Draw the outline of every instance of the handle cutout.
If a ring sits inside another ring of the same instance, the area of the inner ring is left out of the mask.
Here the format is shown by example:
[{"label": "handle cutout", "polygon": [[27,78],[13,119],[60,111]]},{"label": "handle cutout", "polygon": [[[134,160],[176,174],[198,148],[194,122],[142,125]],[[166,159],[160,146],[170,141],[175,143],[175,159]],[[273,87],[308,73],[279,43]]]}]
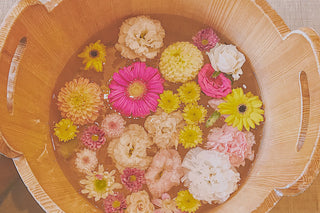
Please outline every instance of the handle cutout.
[{"label": "handle cutout", "polygon": [[296,151],[299,152],[302,148],[304,144],[308,128],[309,121],[310,115],[310,96],[308,82],[307,76],[306,72],[302,71],[301,73],[300,71],[300,79],[299,84],[300,82],[301,100],[301,107],[302,105],[301,112],[301,117],[300,130],[297,143],[296,146]]},{"label": "handle cutout", "polygon": [[23,37],[19,42],[16,49],[11,62],[8,78],[7,89],[7,108],[9,113],[12,114],[13,114],[14,95],[16,82],[18,72],[18,68],[23,55],[27,44],[27,38],[25,37]]}]

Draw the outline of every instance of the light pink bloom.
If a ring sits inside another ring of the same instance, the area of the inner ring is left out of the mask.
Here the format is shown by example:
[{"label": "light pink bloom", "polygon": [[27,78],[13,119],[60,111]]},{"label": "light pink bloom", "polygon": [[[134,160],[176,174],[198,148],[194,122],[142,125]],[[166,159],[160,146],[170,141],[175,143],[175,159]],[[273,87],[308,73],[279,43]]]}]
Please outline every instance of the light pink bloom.
[{"label": "light pink bloom", "polygon": [[105,142],[106,141],[105,134],[99,127],[95,126],[89,126],[84,132],[81,137],[81,140],[86,147],[92,150],[96,150],[100,148]]},{"label": "light pink bloom", "polygon": [[122,118],[122,116],[116,113],[112,113],[114,114],[109,114],[105,116],[104,120],[102,122],[101,127],[102,129],[105,133],[108,138],[112,138],[119,137],[123,132],[125,128],[126,121]]},{"label": "light pink bloom", "polygon": [[220,40],[219,38],[213,30],[214,29],[208,28],[200,30],[193,38],[192,37],[195,46],[197,46],[200,51],[207,51],[211,49],[216,46],[216,45]]},{"label": "light pink bloom", "polygon": [[123,170],[123,174],[121,176],[121,181],[124,186],[130,191],[133,192],[137,192],[142,189],[143,184],[147,183],[144,176],[145,174],[144,170],[142,170],[135,168],[127,168]]},{"label": "light pink bloom", "polygon": [[162,193],[161,199],[155,199],[151,202],[155,205],[160,208],[155,210],[154,213],[182,213],[182,211],[177,208],[176,203],[174,199],[171,199],[170,195],[166,193],[164,193],[163,195]]},{"label": "light pink bloom", "polygon": [[104,208],[106,213],[123,213],[124,211],[127,207],[126,200],[122,194],[116,193],[113,195],[108,195],[108,196],[104,201]]},{"label": "light pink bloom", "polygon": [[[215,110],[216,111],[220,110],[218,108],[218,107],[220,104],[226,102],[222,99],[212,99],[208,101],[209,106]],[[220,115],[225,118],[229,116],[229,115],[224,114]]]},{"label": "light pink bloom", "polygon": [[161,149],[154,157],[150,166],[145,175],[147,185],[151,194],[156,198],[160,197],[164,193],[169,191],[173,187],[180,184],[180,179],[183,175],[183,169],[181,165],[181,158],[179,154],[176,150],[172,149],[166,150],[168,149]]},{"label": "light pink bloom", "polygon": [[164,80],[162,79],[158,69],[150,67],[146,67],[146,64],[142,62],[136,62],[129,66],[122,69],[120,69],[118,73],[114,73],[113,78],[109,86],[110,89],[109,100],[112,105],[112,107],[121,113],[126,116],[140,117],[144,117],[150,114],[150,111],[155,112],[157,108],[158,104],[159,94],[163,93],[163,84]]},{"label": "light pink bloom", "polygon": [[254,152],[252,149],[253,144],[255,144],[254,134],[250,132],[242,132],[237,129],[232,127],[226,124],[221,128],[215,128],[211,129],[209,133],[207,142],[205,147],[211,150],[215,150],[228,155],[230,162],[232,166],[239,167],[240,165],[245,166],[245,159],[253,160],[254,156]]},{"label": "light pink bloom", "polygon": [[216,77],[212,77],[212,76],[216,71],[212,68],[211,64],[207,64],[203,66],[198,75],[198,82],[200,86],[202,91],[208,96],[215,98],[222,98],[226,96],[232,91],[231,88],[231,81],[222,73],[221,73]]}]

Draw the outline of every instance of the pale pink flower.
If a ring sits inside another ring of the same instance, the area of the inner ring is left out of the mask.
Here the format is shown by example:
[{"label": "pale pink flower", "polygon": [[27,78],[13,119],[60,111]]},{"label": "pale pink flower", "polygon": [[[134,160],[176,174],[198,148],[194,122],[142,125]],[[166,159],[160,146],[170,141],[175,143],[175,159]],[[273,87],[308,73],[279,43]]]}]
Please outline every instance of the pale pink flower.
[{"label": "pale pink flower", "polygon": [[81,140],[86,147],[92,150],[96,150],[100,148],[105,142],[106,141],[105,134],[99,127],[95,126],[89,126],[84,132],[81,137]]},{"label": "pale pink flower", "polygon": [[98,160],[96,154],[97,153],[93,151],[88,149],[84,149],[77,153],[76,154],[75,165],[77,169],[81,172],[86,173],[91,171],[95,169],[98,164]]},{"label": "pale pink flower", "polygon": [[116,113],[112,113],[114,114],[109,114],[105,116],[104,120],[102,122],[101,127],[102,129],[105,133],[108,138],[112,138],[119,137],[123,132],[125,128],[126,121],[122,118],[122,116]]},{"label": "pale pink flower", "polygon": [[219,38],[213,30],[214,29],[208,28],[200,30],[193,38],[192,37],[195,46],[197,46],[200,51],[207,51],[211,49],[216,46],[216,45],[220,40]]},{"label": "pale pink flower", "polygon": [[162,193],[161,199],[156,199],[152,200],[152,203],[158,207],[160,207],[160,208],[155,210],[154,213],[182,213],[182,211],[177,208],[176,203],[174,199],[171,199],[170,195],[166,193],[164,193],[163,195]]},{"label": "pale pink flower", "polygon": [[232,166],[239,167],[240,165],[245,166],[245,159],[253,160],[254,156],[254,151],[253,153],[252,147],[255,143],[254,135],[250,132],[242,132],[235,128],[226,124],[221,128],[214,128],[209,131],[208,139],[206,144],[206,148],[213,150],[215,150],[228,155],[230,162]]}]

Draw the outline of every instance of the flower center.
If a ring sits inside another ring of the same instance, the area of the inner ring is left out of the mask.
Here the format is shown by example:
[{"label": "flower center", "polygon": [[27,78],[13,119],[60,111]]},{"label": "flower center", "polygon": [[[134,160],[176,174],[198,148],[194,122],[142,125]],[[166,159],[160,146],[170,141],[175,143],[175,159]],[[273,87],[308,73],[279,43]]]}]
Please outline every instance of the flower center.
[{"label": "flower center", "polygon": [[85,164],[89,163],[89,161],[90,161],[88,156],[86,156],[82,158],[82,162]]},{"label": "flower center", "polygon": [[245,113],[247,109],[247,106],[243,104],[242,104],[238,106],[238,111],[241,113]]},{"label": "flower center", "polygon": [[142,33],[141,31],[140,37],[141,39],[145,39],[145,37],[147,33],[147,31],[143,31]]},{"label": "flower center", "polygon": [[146,92],[146,85],[141,81],[138,80],[133,82],[129,85],[128,89],[129,97],[136,99],[142,98]]},{"label": "flower center", "polygon": [[89,53],[92,58],[94,58],[98,56],[99,52],[96,50],[91,50],[90,53]]},{"label": "flower center", "polygon": [[117,200],[113,202],[112,205],[113,208],[119,208],[121,204],[121,202]]},{"label": "flower center", "polygon": [[79,95],[75,95],[71,97],[71,102],[73,107],[80,108],[84,105],[85,101],[85,97],[81,94],[77,94]]},{"label": "flower center", "polygon": [[108,125],[110,129],[116,129],[116,123],[112,121],[111,122],[110,121]]},{"label": "flower center", "polygon": [[137,179],[135,175],[131,175],[129,178],[130,181],[133,182],[137,180],[135,179]]},{"label": "flower center", "polygon": [[99,192],[103,192],[105,191],[107,187],[107,183],[105,179],[100,180],[98,179],[97,179],[94,181],[94,185],[95,191]]},{"label": "flower center", "polygon": [[91,137],[92,141],[96,142],[97,140],[98,142],[99,136],[100,135],[95,134],[94,133]]},{"label": "flower center", "polygon": [[209,41],[206,39],[204,39],[201,41],[202,45],[208,45]]}]

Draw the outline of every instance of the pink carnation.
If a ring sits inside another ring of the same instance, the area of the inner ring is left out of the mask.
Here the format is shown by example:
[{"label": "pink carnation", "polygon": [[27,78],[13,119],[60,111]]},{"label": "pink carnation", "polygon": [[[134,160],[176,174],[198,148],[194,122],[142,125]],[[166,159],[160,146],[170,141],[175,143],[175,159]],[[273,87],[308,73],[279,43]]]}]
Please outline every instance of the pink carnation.
[{"label": "pink carnation", "polygon": [[105,142],[106,141],[105,134],[99,127],[95,126],[91,126],[87,128],[82,135],[81,140],[86,147],[92,150],[96,150],[100,148]]},{"label": "pink carnation", "polygon": [[152,201],[155,206],[160,207],[160,208],[155,210],[154,213],[182,213],[182,211],[177,208],[176,203],[174,199],[171,199],[170,195],[166,193],[164,193],[163,195],[162,193],[161,199],[155,199]]},{"label": "pink carnation", "polygon": [[231,81],[222,73],[221,73],[216,77],[212,77],[215,71],[212,67],[211,64],[207,64],[203,66],[198,75],[198,82],[200,86],[202,91],[207,95],[214,98],[222,98],[226,96],[232,91],[231,86]]},{"label": "pink carnation", "polygon": [[201,30],[192,38],[195,46],[197,46],[200,51],[208,51],[216,46],[216,45],[220,40],[219,38],[214,31],[210,28],[206,28]]},{"label": "pink carnation", "polygon": [[254,156],[254,152],[252,149],[253,144],[255,144],[255,139],[253,133],[249,132],[242,132],[237,129],[232,127],[226,124],[221,128],[214,128],[210,130],[207,141],[206,146],[208,149],[215,150],[228,155],[230,162],[232,166],[239,167],[240,165],[245,166],[245,159],[253,160]]},{"label": "pink carnation", "polygon": [[108,195],[108,196],[104,201],[104,208],[106,213],[115,213],[115,212],[119,213],[123,213],[124,211],[127,207],[126,200],[122,194],[116,193],[113,195]]},{"label": "pink carnation", "polygon": [[145,173],[144,170],[142,170],[135,168],[126,168],[121,176],[121,181],[127,189],[131,191],[132,192],[138,192],[146,182],[145,177],[144,178]]},{"label": "pink carnation", "polygon": [[102,122],[101,127],[102,129],[105,133],[107,137],[112,138],[119,137],[123,132],[125,128],[126,121],[122,118],[122,116],[116,113],[111,114],[107,115],[106,116]]}]

